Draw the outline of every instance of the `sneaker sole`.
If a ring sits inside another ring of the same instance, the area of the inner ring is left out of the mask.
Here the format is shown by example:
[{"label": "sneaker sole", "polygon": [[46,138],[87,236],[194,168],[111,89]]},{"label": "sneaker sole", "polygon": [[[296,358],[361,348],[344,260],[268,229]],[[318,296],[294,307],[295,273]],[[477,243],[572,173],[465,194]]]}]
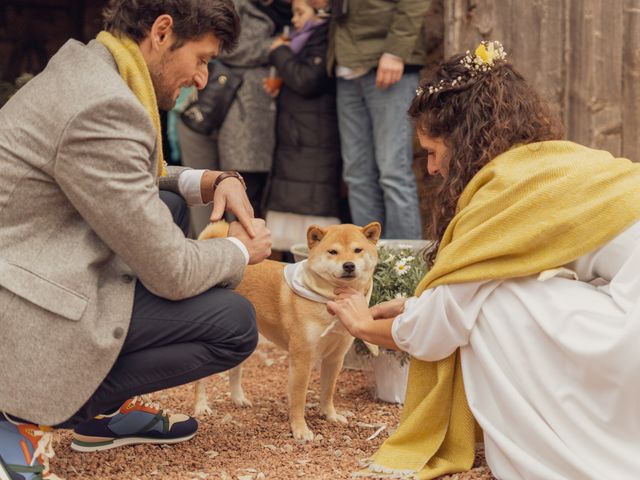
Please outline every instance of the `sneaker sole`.
[{"label": "sneaker sole", "polygon": [[123,446],[139,444],[173,444],[187,441],[193,438],[196,433],[187,436],[170,439],[157,439],[141,437],[128,437],[92,444],[89,442],[82,442],[78,443],[74,438],[71,443],[71,449],[80,452],[91,452],[107,450]]}]

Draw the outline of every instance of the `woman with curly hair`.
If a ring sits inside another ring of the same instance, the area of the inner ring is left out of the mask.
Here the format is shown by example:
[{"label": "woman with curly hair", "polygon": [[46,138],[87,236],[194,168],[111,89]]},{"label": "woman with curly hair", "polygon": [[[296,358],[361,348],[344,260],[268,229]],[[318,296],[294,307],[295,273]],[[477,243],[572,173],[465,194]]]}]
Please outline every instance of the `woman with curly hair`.
[{"label": "woman with curly hair", "polygon": [[433,205],[430,232],[435,241],[426,255],[431,268],[412,297],[368,307],[363,297],[348,289],[340,290],[338,300],[327,305],[353,335],[373,343],[409,352],[413,356],[401,426],[368,461],[366,475],[424,479],[469,469],[473,465],[475,437],[484,437],[487,462],[498,479],[636,479],[640,470],[640,350],[637,346],[640,328],[640,165],[561,139],[562,124],[536,92],[508,62],[499,42],[483,42],[475,51],[449,59],[422,83],[410,108],[431,175],[442,175],[443,182]]}]

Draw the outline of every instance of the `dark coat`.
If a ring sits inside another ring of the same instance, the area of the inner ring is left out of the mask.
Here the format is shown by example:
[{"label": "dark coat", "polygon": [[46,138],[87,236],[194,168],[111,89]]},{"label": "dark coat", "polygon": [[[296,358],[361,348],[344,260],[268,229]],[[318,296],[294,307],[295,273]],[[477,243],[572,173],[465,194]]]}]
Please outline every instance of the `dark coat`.
[{"label": "dark coat", "polygon": [[328,25],[324,23],[315,29],[300,52],[296,55],[286,46],[282,46],[271,52],[270,59],[283,79],[283,84],[278,100],[276,148],[267,197],[266,208],[270,210],[307,215],[340,217],[341,160],[336,108],[335,81],[327,76],[325,62],[328,40]]}]

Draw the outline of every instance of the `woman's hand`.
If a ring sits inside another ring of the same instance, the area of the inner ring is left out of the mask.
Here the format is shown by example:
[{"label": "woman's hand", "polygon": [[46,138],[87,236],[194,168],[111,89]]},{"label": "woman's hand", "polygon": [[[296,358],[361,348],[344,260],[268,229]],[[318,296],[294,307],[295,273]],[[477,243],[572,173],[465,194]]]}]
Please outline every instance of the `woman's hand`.
[{"label": "woman's hand", "polygon": [[403,312],[405,304],[407,300],[406,298],[397,298],[387,301],[383,302],[372,307],[370,309],[371,314],[374,319],[395,318]]},{"label": "woman's hand", "polygon": [[337,297],[334,301],[327,302],[327,311],[338,318],[353,337],[359,337],[361,329],[369,322],[373,320],[372,316],[369,310],[367,301],[364,295],[351,287],[341,287],[335,290]]},{"label": "woman's hand", "polygon": [[[382,347],[397,350],[399,349],[392,337],[392,331],[393,318],[385,318],[379,317],[375,321],[368,306],[368,302],[363,294],[349,287],[341,287],[335,290],[337,297],[335,301],[331,301],[327,303],[327,311],[338,318],[348,331],[353,336]],[[399,302],[392,301],[393,307],[393,311],[397,311]]]}]

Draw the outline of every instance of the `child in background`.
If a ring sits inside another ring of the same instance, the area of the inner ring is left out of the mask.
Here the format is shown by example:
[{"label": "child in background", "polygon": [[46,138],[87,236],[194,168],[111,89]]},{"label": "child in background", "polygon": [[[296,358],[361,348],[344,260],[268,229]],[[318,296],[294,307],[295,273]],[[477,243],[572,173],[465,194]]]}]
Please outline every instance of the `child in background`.
[{"label": "child in background", "polygon": [[292,21],[295,31],[290,39],[278,38],[273,43],[269,58],[282,80],[281,89],[269,79],[264,80],[264,89],[277,99],[277,116],[276,149],[265,202],[267,227],[272,231],[273,249],[287,252],[294,243],[306,242],[306,229],[313,224],[324,226],[340,222],[341,155],[338,131],[334,80],[328,77],[325,63],[328,41],[328,21],[319,14],[322,10],[312,8],[306,0],[292,0],[293,16]]}]

